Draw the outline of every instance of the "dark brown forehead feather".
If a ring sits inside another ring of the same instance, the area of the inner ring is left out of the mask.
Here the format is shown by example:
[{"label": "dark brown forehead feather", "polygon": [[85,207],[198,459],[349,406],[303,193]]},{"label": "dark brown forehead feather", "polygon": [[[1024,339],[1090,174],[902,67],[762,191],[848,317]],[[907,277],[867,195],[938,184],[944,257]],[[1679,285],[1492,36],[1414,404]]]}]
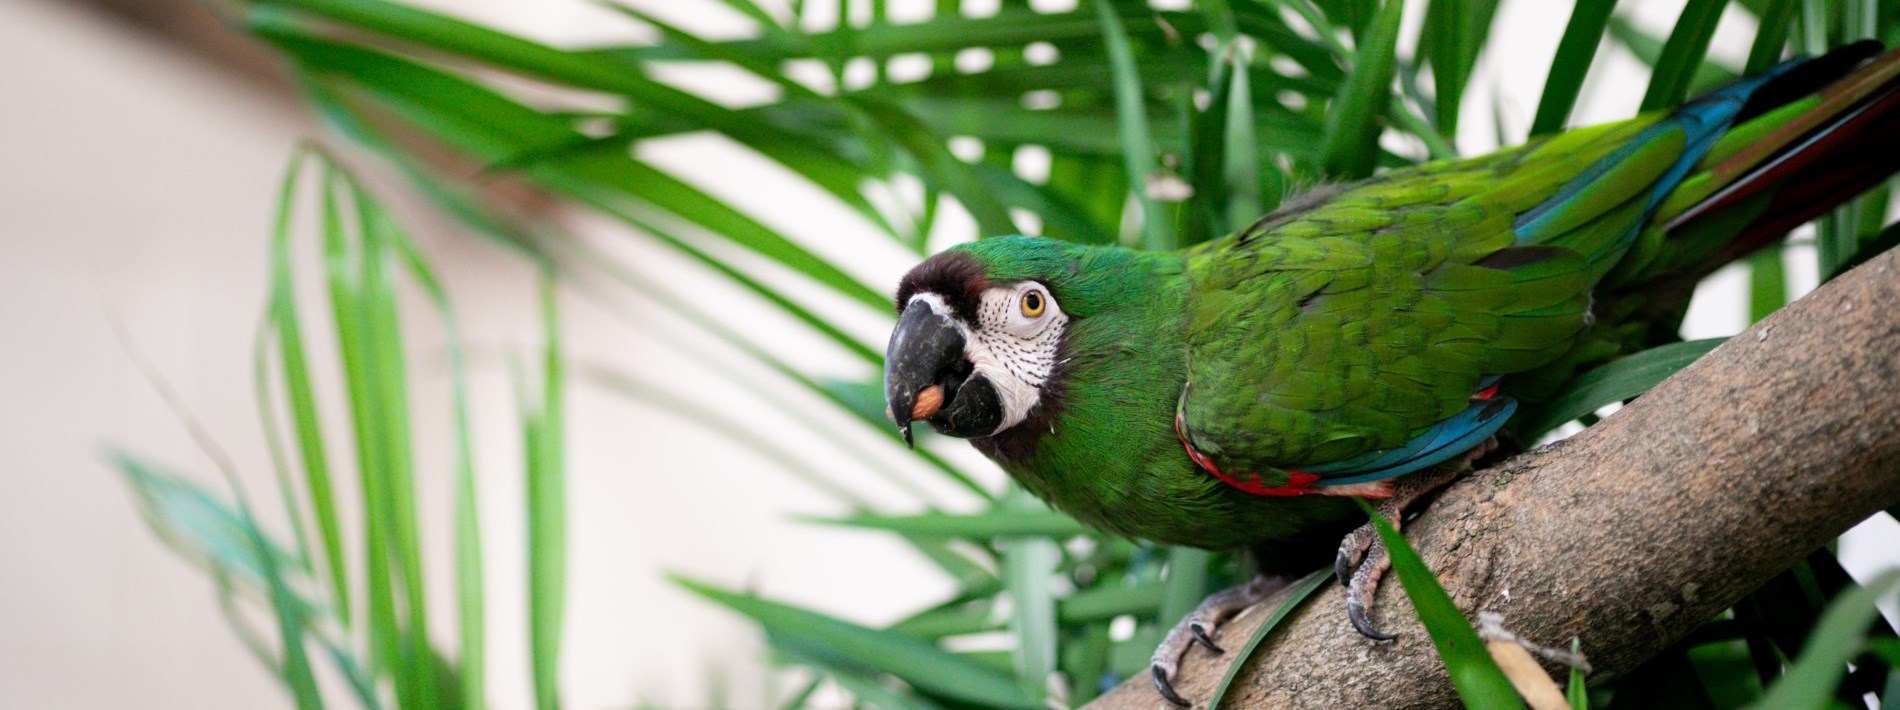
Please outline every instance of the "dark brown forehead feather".
[{"label": "dark brown forehead feather", "polygon": [[972,318],[979,308],[983,291],[989,286],[985,268],[972,256],[959,252],[944,252],[931,257],[912,269],[900,282],[896,295],[895,307],[900,313],[914,295],[921,292],[934,293],[941,297],[959,318]]}]

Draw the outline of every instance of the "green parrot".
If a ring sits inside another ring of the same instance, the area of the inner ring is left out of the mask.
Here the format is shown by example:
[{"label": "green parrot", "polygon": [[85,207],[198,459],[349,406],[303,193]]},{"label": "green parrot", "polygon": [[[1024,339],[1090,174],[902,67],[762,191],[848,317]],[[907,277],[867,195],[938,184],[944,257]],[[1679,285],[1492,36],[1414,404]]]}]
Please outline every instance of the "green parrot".
[{"label": "green parrot", "polygon": [[884,374],[891,415],[908,441],[914,420],[970,442],[1034,495],[1099,531],[1168,544],[1252,552],[1261,576],[1210,597],[1168,634],[1153,658],[1154,685],[1168,700],[1186,706],[1171,684],[1186,648],[1198,641],[1214,651],[1217,625],[1297,576],[1334,562],[1353,627],[1373,639],[1391,639],[1368,622],[1366,606],[1389,562],[1352,497],[1373,498],[1390,520],[1505,441],[1514,415],[1537,409],[1582,369],[1674,337],[1694,283],[1716,268],[1770,242],[1900,169],[1900,57],[1870,41],[1747,76],[1671,111],[1552,135],[1487,155],[1394,169],[1359,182],[1315,188],[1233,235],[1180,251],[1154,253],[1015,235],[963,244],[921,262],[901,280]]}]

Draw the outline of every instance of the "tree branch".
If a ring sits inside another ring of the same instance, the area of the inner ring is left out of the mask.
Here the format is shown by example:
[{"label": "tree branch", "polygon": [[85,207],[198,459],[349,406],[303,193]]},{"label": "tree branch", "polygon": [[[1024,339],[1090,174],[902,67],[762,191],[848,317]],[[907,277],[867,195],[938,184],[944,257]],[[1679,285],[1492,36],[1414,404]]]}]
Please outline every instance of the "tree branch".
[{"label": "tree branch", "polygon": [[[1598,425],[1566,441],[1518,456],[1468,478],[1449,489],[1405,531],[1461,609],[1501,613],[1510,629],[1528,640],[1559,647],[1578,636],[1601,681],[1627,672],[1858,522],[1900,499],[1900,252],[1895,249],[1832,281],[1737,336]],[[1337,587],[1329,587],[1288,618],[1237,678],[1230,708],[1452,707],[1457,701],[1441,663],[1396,581],[1382,588],[1374,619],[1401,638],[1374,644],[1351,631]],[[1188,698],[1206,699],[1229,661],[1195,647],[1185,659],[1180,687]],[[1162,707],[1144,672],[1092,704],[1103,710]],[[1224,646],[1237,648],[1278,600],[1271,599],[1221,630]]]}]

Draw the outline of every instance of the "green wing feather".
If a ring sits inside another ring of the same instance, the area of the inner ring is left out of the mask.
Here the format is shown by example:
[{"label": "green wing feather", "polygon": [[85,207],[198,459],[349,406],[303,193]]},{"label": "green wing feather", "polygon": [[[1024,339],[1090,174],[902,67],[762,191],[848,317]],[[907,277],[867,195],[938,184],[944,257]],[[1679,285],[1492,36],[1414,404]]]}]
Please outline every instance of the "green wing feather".
[{"label": "green wing feather", "polygon": [[1189,252],[1188,386],[1179,408],[1184,437],[1222,470],[1266,471],[1334,461],[1397,446],[1466,409],[1481,378],[1535,369],[1569,350],[1586,325],[1591,285],[1615,264],[1644,208],[1639,194],[1681,155],[1683,140],[1645,140],[1612,166],[1619,173],[1580,192],[1539,223],[1536,238],[1526,240],[1518,219],[1657,120],[1654,116],[1566,133],[1493,155],[1392,171],[1271,215],[1253,227]]}]

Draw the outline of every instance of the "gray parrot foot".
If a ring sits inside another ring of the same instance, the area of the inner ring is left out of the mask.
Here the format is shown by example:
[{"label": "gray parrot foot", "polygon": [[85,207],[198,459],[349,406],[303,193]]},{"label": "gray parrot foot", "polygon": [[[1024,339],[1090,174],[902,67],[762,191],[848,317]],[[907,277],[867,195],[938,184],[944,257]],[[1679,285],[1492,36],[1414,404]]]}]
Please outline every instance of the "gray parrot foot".
[{"label": "gray parrot foot", "polygon": [[1151,675],[1157,692],[1170,702],[1183,708],[1192,705],[1173,686],[1182,660],[1190,647],[1198,643],[1214,654],[1222,654],[1226,651],[1213,640],[1220,626],[1245,609],[1269,597],[1287,583],[1286,577],[1257,576],[1244,584],[1209,595],[1191,612],[1170,630],[1156,650],[1151,661]]},{"label": "gray parrot foot", "polygon": [[[1349,533],[1342,541],[1335,562],[1335,576],[1344,589],[1348,620],[1359,633],[1376,641],[1392,640],[1396,635],[1379,630],[1369,619],[1369,611],[1384,576],[1391,566],[1390,558],[1371,521]],[[1393,487],[1391,496],[1380,501],[1375,509],[1377,514],[1389,521],[1395,529],[1402,529],[1405,511],[1470,471],[1469,462],[1494,445],[1488,441],[1460,460],[1460,464],[1426,470],[1400,478]]]},{"label": "gray parrot foot", "polygon": [[[1396,639],[1396,635],[1382,631],[1372,624],[1368,617],[1368,607],[1390,565],[1390,559],[1383,544],[1378,541],[1374,531],[1372,543],[1364,549],[1364,558],[1348,575],[1339,575],[1343,587],[1349,621],[1360,634],[1376,641]],[[1360,537],[1362,533],[1373,530],[1368,525],[1355,531],[1342,546],[1341,561],[1345,559],[1345,547],[1352,537]]]}]

